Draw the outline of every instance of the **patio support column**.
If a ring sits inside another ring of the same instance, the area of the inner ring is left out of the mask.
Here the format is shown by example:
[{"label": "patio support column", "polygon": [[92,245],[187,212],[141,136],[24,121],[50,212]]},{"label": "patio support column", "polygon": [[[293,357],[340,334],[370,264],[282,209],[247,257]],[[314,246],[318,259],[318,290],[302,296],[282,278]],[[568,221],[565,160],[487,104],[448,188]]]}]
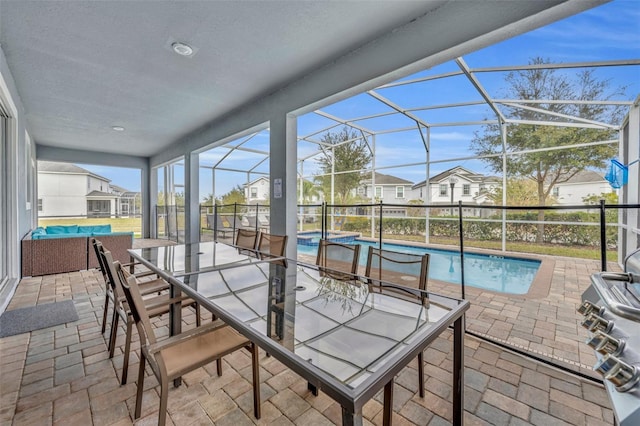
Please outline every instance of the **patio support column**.
[{"label": "patio support column", "polygon": [[292,115],[279,115],[270,120],[270,155],[269,159],[270,179],[270,229],[271,233],[289,236],[286,254],[288,258],[296,259],[297,253],[296,241],[297,229],[296,222],[297,202],[296,180],[297,176],[297,118]]},{"label": "patio support column", "polygon": [[185,243],[194,243],[199,241],[200,223],[199,192],[199,155],[196,153],[186,153],[184,162],[185,166],[185,201]]},{"label": "patio support column", "polygon": [[149,164],[145,169],[142,170],[142,183],[141,188],[148,188],[148,190],[142,192],[142,227],[141,234],[143,238],[157,238],[157,217],[155,207],[158,203],[158,168],[151,168]]}]

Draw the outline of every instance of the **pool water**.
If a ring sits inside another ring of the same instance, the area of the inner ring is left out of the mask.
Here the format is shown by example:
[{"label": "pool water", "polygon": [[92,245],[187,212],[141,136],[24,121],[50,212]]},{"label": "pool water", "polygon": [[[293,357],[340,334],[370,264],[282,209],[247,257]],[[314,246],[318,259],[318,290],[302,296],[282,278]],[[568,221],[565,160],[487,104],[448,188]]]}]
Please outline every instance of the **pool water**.
[{"label": "pool water", "polygon": [[[527,294],[540,265],[540,261],[512,257],[465,253],[464,259],[465,285],[510,294]],[[418,247],[389,243],[383,243],[383,249],[409,253],[430,253],[429,270],[428,278],[457,284],[461,284],[460,269],[460,252]],[[378,247],[378,243],[366,241],[356,240],[361,246],[359,262],[362,267],[366,265],[369,246]],[[298,244],[298,253],[314,256],[317,254],[317,246],[310,246]]]}]

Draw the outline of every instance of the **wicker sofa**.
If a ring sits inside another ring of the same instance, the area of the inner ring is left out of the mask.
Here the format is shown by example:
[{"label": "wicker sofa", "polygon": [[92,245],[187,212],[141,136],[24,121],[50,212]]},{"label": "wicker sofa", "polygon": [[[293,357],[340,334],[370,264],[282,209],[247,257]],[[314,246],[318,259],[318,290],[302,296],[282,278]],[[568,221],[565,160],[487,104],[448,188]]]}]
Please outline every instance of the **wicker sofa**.
[{"label": "wicker sofa", "polygon": [[128,251],[132,246],[133,232],[112,232],[110,225],[81,226],[72,225],[70,226],[50,226],[46,228],[37,228],[29,232],[21,241],[22,257],[22,276],[37,276],[83,270],[98,267],[98,263],[93,248],[90,244],[90,237],[94,237],[100,240],[107,249],[111,251],[115,259],[124,262],[130,262],[130,257]]}]

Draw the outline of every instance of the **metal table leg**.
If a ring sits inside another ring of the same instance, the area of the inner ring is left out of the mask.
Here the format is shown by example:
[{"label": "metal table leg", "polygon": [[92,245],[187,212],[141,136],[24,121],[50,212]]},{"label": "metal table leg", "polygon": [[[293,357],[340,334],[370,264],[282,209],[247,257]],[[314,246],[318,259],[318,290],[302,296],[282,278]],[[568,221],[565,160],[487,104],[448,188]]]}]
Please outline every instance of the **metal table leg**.
[{"label": "metal table leg", "polygon": [[463,397],[464,383],[464,321],[465,317],[464,315],[455,321],[454,326],[454,341],[453,380],[453,425],[463,425],[464,411]]},{"label": "metal table leg", "polygon": [[392,422],[393,404],[393,393],[394,379],[392,379],[385,385],[384,392],[384,400],[383,423],[384,426],[391,426]]}]

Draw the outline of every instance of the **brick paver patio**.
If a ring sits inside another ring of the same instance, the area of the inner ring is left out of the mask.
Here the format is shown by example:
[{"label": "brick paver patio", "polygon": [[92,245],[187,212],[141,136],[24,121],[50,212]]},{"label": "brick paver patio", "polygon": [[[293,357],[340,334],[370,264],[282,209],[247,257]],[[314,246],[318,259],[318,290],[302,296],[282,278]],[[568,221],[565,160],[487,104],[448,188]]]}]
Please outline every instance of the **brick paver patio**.
[{"label": "brick paver patio", "polygon": [[[119,333],[118,349],[113,360],[108,359],[105,339],[100,330],[104,285],[99,271],[91,270],[71,273],[22,279],[8,309],[72,299],[79,314],[79,321],[0,339],[0,424],[132,425],[138,355],[132,355],[128,385],[120,386],[118,379],[122,362],[123,332]],[[600,384],[574,376],[467,335],[465,342],[465,422],[470,425],[481,424],[510,425],[531,424],[612,425],[613,417],[605,391]],[[185,376],[183,386],[170,390],[168,422],[179,425],[201,424],[232,425],[272,424],[327,425],[340,423],[341,407],[324,394],[314,397],[307,389],[306,382],[273,358],[261,353],[262,420],[256,421],[252,415],[250,358],[243,350],[224,358],[224,375],[218,378],[213,364]],[[467,295],[473,306],[468,315],[468,328],[478,333],[485,333],[546,355],[589,365],[593,356],[581,342],[586,335],[578,325],[579,317],[574,313],[583,285],[598,263],[569,259],[555,259],[554,277],[548,297],[543,299],[511,298],[468,288]],[[451,423],[451,333],[447,332],[425,351],[427,395],[422,400],[417,393],[417,360],[397,376],[394,391],[394,424],[438,425]],[[146,379],[142,418],[135,424],[156,424],[158,393],[155,378]],[[365,424],[382,424],[382,395],[377,395],[364,409]],[[452,291],[444,283],[430,283],[430,290]],[[166,333],[166,317],[155,322]],[[194,324],[193,313],[184,317],[185,323]]]}]

